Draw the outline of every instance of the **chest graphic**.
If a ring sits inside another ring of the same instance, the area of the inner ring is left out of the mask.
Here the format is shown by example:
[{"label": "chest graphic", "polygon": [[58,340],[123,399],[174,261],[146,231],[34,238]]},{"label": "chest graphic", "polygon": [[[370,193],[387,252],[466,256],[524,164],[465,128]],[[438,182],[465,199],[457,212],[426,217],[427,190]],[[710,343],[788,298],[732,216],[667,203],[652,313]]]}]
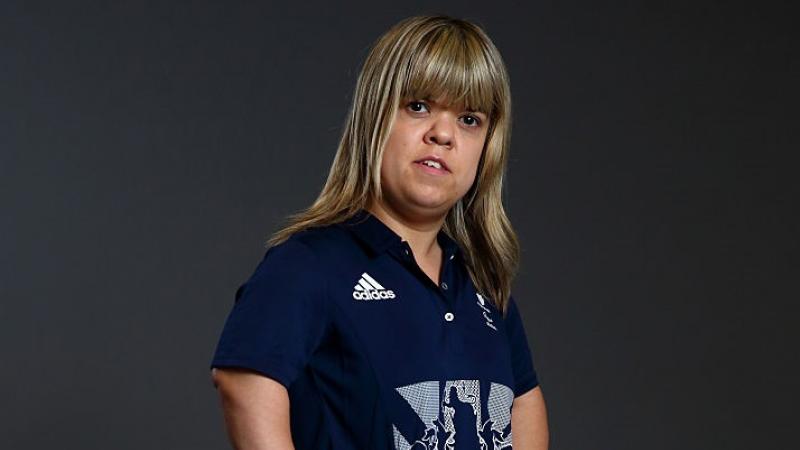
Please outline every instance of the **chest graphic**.
[{"label": "chest graphic", "polygon": [[451,380],[447,381],[426,381],[395,388],[426,427],[422,436],[407,436],[408,432],[393,425],[395,450],[440,450],[473,449],[490,450],[511,449],[512,444],[511,421],[511,408],[514,396],[511,388],[499,383],[482,383],[478,380]]}]

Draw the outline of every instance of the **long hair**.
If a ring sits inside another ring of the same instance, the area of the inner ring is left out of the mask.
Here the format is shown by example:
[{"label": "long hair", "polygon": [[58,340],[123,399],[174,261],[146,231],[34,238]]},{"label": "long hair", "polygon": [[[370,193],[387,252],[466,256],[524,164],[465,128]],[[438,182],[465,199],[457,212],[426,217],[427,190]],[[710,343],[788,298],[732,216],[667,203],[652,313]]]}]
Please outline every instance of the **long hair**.
[{"label": "long hair", "polygon": [[342,135],[326,182],[320,194],[310,207],[287,218],[288,225],[273,234],[267,242],[268,247],[283,242],[294,233],[309,228],[329,225],[348,219],[375,199],[382,198],[380,174],[383,150],[402,99],[445,98],[450,103],[486,113],[489,118],[489,125],[475,180],[470,189],[449,211],[443,226],[444,232],[458,243],[464,253],[467,269],[477,289],[505,313],[511,290],[511,284],[519,264],[519,242],[502,204],[503,181],[510,141],[511,105],[509,79],[500,53],[483,30],[473,23],[445,16],[418,16],[405,19],[393,26],[374,43],[361,69]]}]

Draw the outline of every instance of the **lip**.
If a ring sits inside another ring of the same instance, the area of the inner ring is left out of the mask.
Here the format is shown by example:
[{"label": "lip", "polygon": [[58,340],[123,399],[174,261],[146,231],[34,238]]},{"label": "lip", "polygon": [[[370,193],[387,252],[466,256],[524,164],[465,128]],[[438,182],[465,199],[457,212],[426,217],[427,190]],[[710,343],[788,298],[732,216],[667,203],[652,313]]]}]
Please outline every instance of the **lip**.
[{"label": "lip", "polygon": [[[414,163],[419,164],[426,160],[436,161],[437,162],[441,165],[443,170],[447,172],[451,172],[445,161],[441,158],[433,155],[429,155],[429,156],[424,157],[414,161]],[[426,166],[423,164],[424,168],[429,166]],[[433,170],[437,170],[439,169],[435,169]]]}]

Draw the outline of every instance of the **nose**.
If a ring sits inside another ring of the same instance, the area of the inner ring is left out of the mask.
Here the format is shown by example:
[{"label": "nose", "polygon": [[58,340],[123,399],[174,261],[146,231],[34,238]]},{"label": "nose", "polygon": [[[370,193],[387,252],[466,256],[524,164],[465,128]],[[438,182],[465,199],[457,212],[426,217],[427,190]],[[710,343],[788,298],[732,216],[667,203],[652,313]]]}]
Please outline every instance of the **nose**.
[{"label": "nose", "polygon": [[429,130],[424,134],[424,141],[428,144],[434,144],[443,146],[449,148],[452,146],[453,136],[453,127],[450,116],[449,114],[443,114],[433,122]]}]

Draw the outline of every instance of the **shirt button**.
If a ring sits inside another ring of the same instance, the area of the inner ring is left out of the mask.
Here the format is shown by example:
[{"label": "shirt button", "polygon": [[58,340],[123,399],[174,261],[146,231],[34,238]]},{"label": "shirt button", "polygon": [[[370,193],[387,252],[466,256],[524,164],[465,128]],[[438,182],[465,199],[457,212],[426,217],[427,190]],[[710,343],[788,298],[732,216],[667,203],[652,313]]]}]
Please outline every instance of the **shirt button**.
[{"label": "shirt button", "polygon": [[454,314],[450,312],[447,312],[444,316],[445,320],[449,322],[453,321],[454,319]]},{"label": "shirt button", "polygon": [[448,284],[447,286],[446,282],[443,282],[441,283],[441,287],[443,290],[447,290],[448,288]]}]

